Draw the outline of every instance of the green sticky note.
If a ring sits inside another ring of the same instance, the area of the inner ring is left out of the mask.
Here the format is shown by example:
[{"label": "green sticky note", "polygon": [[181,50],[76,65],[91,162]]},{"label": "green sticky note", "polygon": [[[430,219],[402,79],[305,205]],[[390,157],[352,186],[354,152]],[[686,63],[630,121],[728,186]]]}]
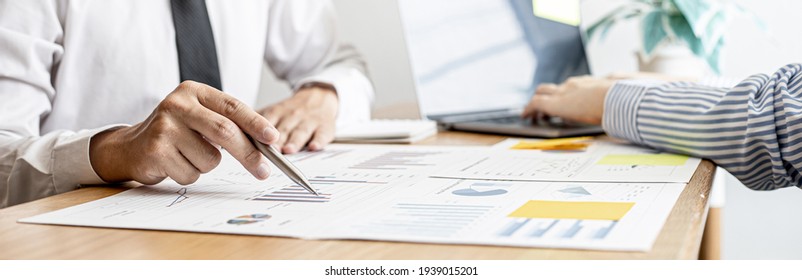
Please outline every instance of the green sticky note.
[{"label": "green sticky note", "polygon": [[597,162],[598,165],[642,165],[665,166],[683,166],[690,157],[680,155],[670,154],[610,154],[612,155],[607,155]]},{"label": "green sticky note", "polygon": [[580,22],[580,5],[579,0],[532,0],[533,12],[535,16],[570,25],[574,26],[578,26]]}]

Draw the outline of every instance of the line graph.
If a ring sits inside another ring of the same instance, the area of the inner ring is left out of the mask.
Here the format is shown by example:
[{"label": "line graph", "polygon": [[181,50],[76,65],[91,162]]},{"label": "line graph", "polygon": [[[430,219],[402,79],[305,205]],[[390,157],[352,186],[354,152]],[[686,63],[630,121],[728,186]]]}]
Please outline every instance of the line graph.
[{"label": "line graph", "polygon": [[181,188],[177,191],[176,192],[178,195],[173,202],[166,206],[169,207],[170,207],[178,203],[182,202],[188,198],[190,197],[186,196],[187,190],[187,189],[188,188],[184,187],[182,188]]}]

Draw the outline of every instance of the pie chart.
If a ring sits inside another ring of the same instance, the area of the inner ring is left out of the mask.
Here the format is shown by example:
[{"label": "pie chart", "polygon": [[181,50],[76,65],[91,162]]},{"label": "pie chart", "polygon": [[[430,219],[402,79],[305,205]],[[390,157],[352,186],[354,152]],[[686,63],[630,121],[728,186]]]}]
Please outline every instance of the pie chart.
[{"label": "pie chart", "polygon": [[501,189],[478,190],[471,188],[468,188],[464,189],[459,189],[452,192],[452,194],[462,196],[490,196],[501,195],[507,193],[507,190]]},{"label": "pie chart", "polygon": [[227,221],[227,224],[236,225],[243,225],[252,224],[266,220],[270,219],[272,215],[266,214],[249,214],[247,215],[242,215]]}]

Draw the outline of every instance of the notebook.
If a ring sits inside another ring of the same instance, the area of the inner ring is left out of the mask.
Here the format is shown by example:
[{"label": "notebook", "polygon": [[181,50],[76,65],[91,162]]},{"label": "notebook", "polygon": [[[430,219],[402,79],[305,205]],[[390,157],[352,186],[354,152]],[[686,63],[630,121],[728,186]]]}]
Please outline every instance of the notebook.
[{"label": "notebook", "polygon": [[368,121],[348,124],[338,128],[335,138],[335,142],[348,143],[413,143],[424,139],[435,134],[437,130],[436,122],[427,120],[389,119],[375,119]]}]

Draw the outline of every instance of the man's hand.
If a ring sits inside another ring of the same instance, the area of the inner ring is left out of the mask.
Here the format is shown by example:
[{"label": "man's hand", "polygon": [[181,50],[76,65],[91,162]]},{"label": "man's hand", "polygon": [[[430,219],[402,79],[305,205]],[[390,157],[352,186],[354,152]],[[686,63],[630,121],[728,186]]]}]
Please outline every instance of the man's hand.
[{"label": "man's hand", "polygon": [[169,177],[183,185],[195,182],[202,173],[209,172],[218,165],[221,159],[221,152],[210,142],[220,145],[235,157],[251,174],[260,179],[266,179],[269,174],[268,160],[249,142],[244,133],[252,136],[255,140],[269,144],[275,142],[279,137],[279,133],[269,121],[238,100],[209,86],[194,82],[188,81],[182,83],[160,103],[150,116],[143,122],[130,127],[100,133],[92,138],[90,145],[90,158],[93,168],[104,181],[113,182],[134,180],[146,184],[155,184]]},{"label": "man's hand", "polygon": [[593,124],[600,124],[602,119],[605,98],[609,88],[613,85],[614,81],[609,79],[603,79],[585,76],[581,77],[570,78],[564,83],[560,85],[550,84],[543,84],[538,87],[535,94],[530,102],[524,110],[521,117],[533,117],[542,114],[561,118],[565,120]]},{"label": "man's hand", "polygon": [[308,145],[309,150],[320,150],[334,139],[335,125],[339,105],[337,95],[331,88],[325,87],[312,86],[300,90],[291,97],[279,103],[266,107],[259,112],[275,125],[281,135],[279,139],[274,145],[284,153],[296,153]]}]

